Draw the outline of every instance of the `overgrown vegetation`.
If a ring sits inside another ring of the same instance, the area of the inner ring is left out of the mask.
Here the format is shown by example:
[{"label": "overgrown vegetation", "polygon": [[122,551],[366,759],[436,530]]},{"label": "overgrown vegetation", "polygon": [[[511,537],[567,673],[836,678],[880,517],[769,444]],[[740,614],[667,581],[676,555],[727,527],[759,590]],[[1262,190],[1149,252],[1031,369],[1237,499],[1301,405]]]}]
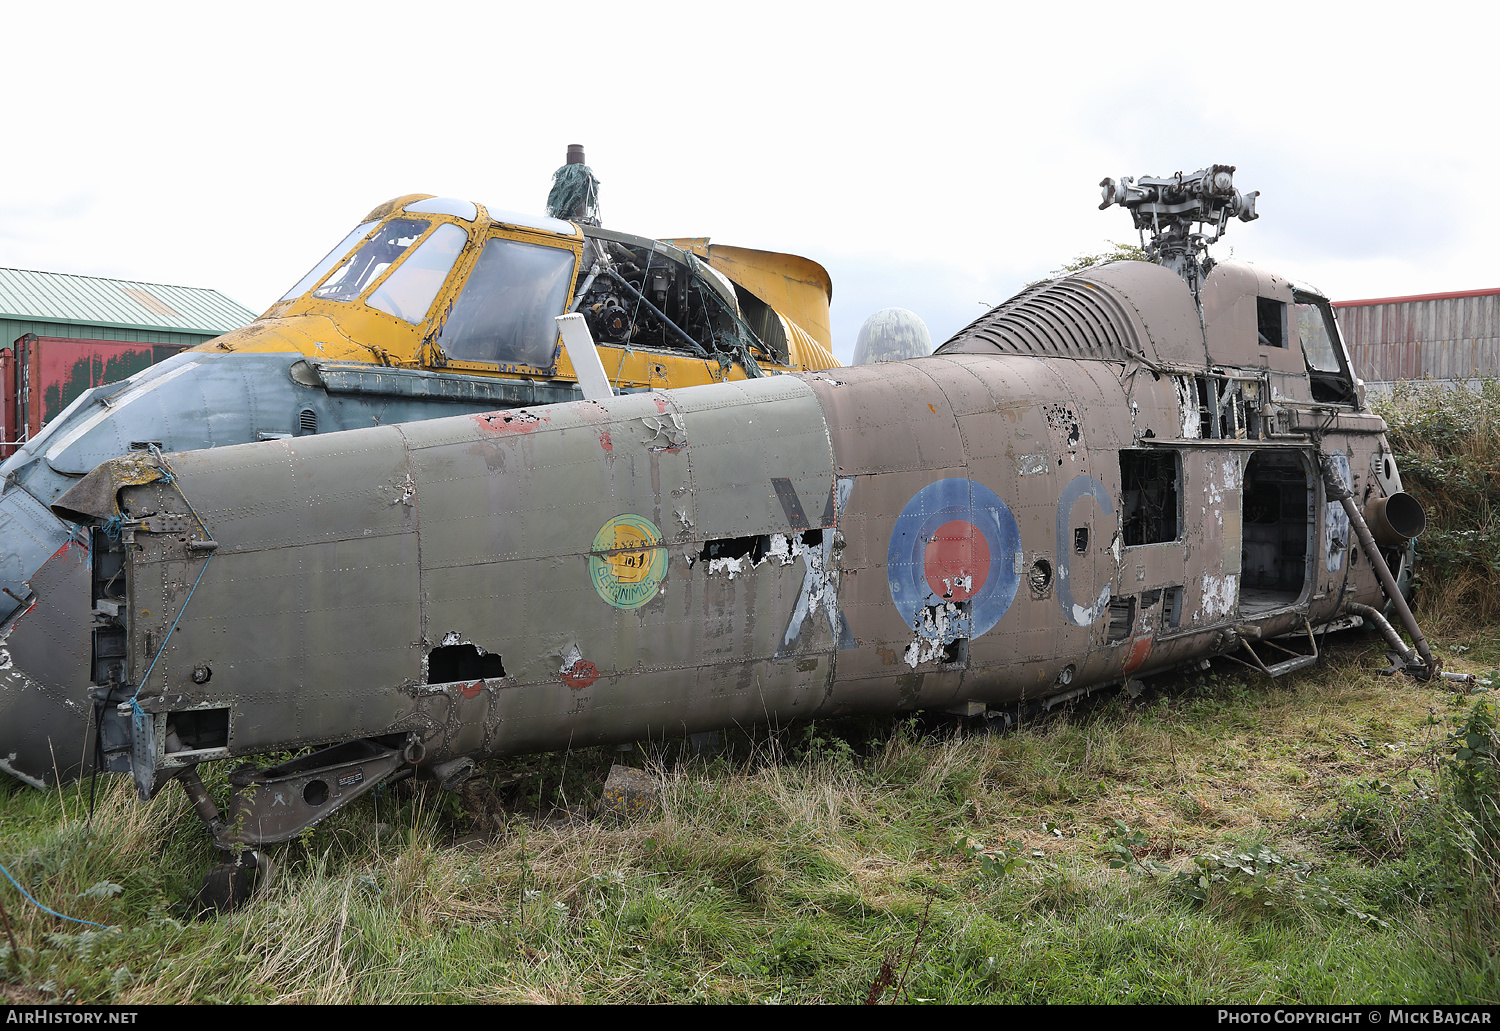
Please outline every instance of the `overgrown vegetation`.
[{"label": "overgrown vegetation", "polygon": [[[180,791],[141,806],[123,780],[107,786],[89,827],[86,786],[48,794],[8,785],[0,805],[0,860],[40,902],[111,931],[48,917],[2,885],[19,949],[0,944],[0,978],[10,999],[123,1002],[628,1001],[1186,1002],[1499,1001],[1494,711],[1487,694],[1471,697],[1379,677],[1379,642],[1342,641],[1331,665],[1287,683],[1208,674],[1159,682],[1134,701],[1121,696],[999,736],[970,735],[907,718],[806,724],[775,734],[735,735],[713,756],[672,747],[646,754],[597,749],[498,765],[461,797],[409,782],[332,818],[303,840],[271,851],[277,867],[248,909],[216,920],[195,921],[188,902],[214,857]],[[664,785],[657,816],[624,825],[589,813],[611,763],[644,764]],[[1454,660],[1493,675],[1500,648]]]},{"label": "overgrown vegetation", "polygon": [[1098,252],[1081,254],[1048,273],[1047,280],[1076,274],[1106,263],[1116,261],[1144,261],[1149,260],[1144,249],[1138,244],[1115,241],[1109,241],[1106,248]]},{"label": "overgrown vegetation", "polygon": [[[1380,676],[1382,642],[1355,634],[1331,641],[1326,665],[1275,682],[1220,671],[1154,680],[1137,699],[1120,695],[992,737],[913,717],[806,723],[774,733],[724,735],[719,750],[698,754],[677,745],[627,754],[598,749],[494,763],[459,795],[408,781],[337,814],[299,841],[269,851],[276,865],[247,909],[215,920],[194,920],[190,900],[215,856],[182,793],[171,788],[149,806],[135,802],[125,778],[103,786],[91,817],[86,784],[44,794],[7,781],[0,788],[0,862],[41,903],[100,928],[48,916],[0,879],[13,940],[0,936],[0,987],[8,1001],[171,1002],[589,1001],[1387,1003],[1500,1002],[1500,765],[1494,685],[1500,685],[1500,634],[1477,602],[1465,619],[1440,621],[1428,636],[1453,669],[1476,672],[1490,683],[1473,695]],[[591,813],[612,762],[651,769],[663,784],[658,813],[632,824]],[[1459,531],[1478,494],[1434,480],[1444,502],[1424,493],[1434,531]],[[1421,612],[1450,604],[1443,579],[1424,578]],[[1396,431],[1409,453],[1423,441],[1420,412]],[[1408,490],[1425,490],[1421,472],[1406,473]]]},{"label": "overgrown vegetation", "polygon": [[1479,391],[1417,382],[1399,383],[1390,397],[1376,400],[1373,405],[1389,424],[1391,443],[1399,458],[1403,488],[1422,502],[1428,517],[1428,529],[1420,539],[1416,582],[1417,600],[1427,618],[1447,623],[1457,620],[1490,625],[1500,621],[1500,381],[1485,379]]}]

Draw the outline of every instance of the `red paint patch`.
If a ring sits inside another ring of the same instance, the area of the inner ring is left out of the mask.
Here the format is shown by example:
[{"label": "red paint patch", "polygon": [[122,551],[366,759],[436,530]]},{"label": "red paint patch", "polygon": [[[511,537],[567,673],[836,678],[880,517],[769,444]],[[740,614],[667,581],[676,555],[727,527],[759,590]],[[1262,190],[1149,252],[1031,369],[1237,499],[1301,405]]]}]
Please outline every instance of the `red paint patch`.
[{"label": "red paint patch", "polygon": [[666,400],[658,396],[653,396],[653,400],[657,407],[659,413],[666,413],[668,406]]},{"label": "red paint patch", "polygon": [[82,548],[87,553],[87,546],[75,540],[70,538],[51,555],[47,561],[50,561],[63,555],[75,547]]},{"label": "red paint patch", "polygon": [[984,535],[971,523],[965,520],[952,520],[939,527],[929,539],[924,556],[924,573],[927,584],[934,594],[947,601],[957,602],[969,600],[981,590],[987,578],[991,561],[990,549]]},{"label": "red paint patch", "polygon": [[1125,662],[1122,672],[1128,675],[1139,669],[1145,662],[1153,646],[1154,637],[1148,636],[1134,640]]},{"label": "red paint patch", "polygon": [[613,451],[611,435],[606,429],[600,433],[599,438],[600,444],[603,450],[610,452]]},{"label": "red paint patch", "polygon": [[481,680],[466,685],[461,689],[461,693],[464,698],[470,699],[476,696],[483,690],[484,682]]},{"label": "red paint patch", "polygon": [[593,662],[579,658],[568,671],[562,673],[562,680],[573,689],[582,689],[590,686],[599,678],[599,671]]}]

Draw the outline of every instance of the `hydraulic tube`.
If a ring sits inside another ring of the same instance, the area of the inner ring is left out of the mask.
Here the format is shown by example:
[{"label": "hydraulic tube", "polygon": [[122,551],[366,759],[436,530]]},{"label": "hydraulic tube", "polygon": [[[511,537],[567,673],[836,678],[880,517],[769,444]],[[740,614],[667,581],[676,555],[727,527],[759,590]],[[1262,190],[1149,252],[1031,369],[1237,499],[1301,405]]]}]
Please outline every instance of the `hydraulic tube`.
[{"label": "hydraulic tube", "polygon": [[[1425,675],[1421,679],[1428,679],[1437,672],[1438,665],[1414,617],[1376,544],[1371,532],[1329,456],[1319,449],[1319,459],[1328,498],[1341,503],[1368,559],[1379,577],[1383,590],[1411,638],[1416,652],[1425,668]],[[1409,651],[1403,649],[1404,654],[1409,655]],[[1409,670],[1413,664],[1408,660]]]}]

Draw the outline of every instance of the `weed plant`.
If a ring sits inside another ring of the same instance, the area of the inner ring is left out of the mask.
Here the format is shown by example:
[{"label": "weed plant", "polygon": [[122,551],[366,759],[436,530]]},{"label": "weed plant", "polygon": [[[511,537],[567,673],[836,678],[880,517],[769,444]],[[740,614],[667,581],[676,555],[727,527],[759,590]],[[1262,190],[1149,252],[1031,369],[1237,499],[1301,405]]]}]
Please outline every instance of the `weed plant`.
[{"label": "weed plant", "polygon": [[1391,396],[1375,402],[1375,408],[1388,422],[1392,447],[1398,456],[1403,487],[1423,504],[1429,526],[1420,539],[1415,585],[1420,616],[1438,628],[1462,624],[1490,626],[1500,621],[1500,380],[1484,379],[1478,391],[1418,382],[1398,383]]}]

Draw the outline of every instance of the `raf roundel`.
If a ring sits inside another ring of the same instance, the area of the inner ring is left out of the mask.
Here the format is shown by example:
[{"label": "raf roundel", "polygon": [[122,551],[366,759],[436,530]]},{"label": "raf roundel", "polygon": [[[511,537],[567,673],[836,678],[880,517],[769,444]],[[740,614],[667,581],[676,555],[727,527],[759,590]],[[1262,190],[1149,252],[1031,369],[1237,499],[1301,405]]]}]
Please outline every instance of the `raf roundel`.
[{"label": "raf roundel", "polygon": [[1018,524],[1006,504],[984,485],[967,479],[949,478],[926,485],[908,501],[893,528],[887,559],[887,572],[893,603],[909,626],[920,627],[924,608],[946,604],[968,603],[970,632],[975,637],[988,631],[1004,616],[1015,596],[1019,580],[1015,562],[1020,549]]}]

